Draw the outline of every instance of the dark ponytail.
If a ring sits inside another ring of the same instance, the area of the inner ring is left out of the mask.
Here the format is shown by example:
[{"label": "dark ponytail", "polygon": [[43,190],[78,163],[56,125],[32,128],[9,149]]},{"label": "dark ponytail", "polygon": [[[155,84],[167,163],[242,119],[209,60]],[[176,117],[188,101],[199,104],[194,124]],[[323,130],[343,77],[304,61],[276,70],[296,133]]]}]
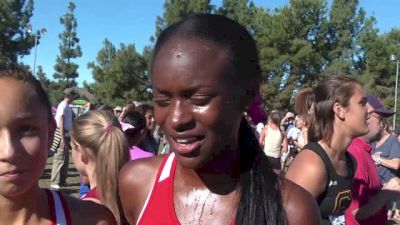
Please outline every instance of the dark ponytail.
[{"label": "dark ponytail", "polygon": [[250,126],[244,118],[241,122],[239,140],[240,138],[240,166],[241,174],[240,179],[241,197],[236,217],[235,224],[240,225],[265,225],[269,224],[274,225],[283,225],[287,224],[281,196],[281,181],[278,175],[273,171],[267,158],[259,146],[256,138]]}]

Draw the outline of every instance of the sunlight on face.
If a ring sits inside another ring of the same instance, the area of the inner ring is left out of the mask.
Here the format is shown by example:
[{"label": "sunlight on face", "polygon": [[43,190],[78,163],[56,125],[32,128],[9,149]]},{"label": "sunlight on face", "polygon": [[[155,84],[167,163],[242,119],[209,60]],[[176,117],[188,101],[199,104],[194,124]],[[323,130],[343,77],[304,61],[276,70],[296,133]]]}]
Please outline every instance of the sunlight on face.
[{"label": "sunlight on face", "polygon": [[158,52],[153,65],[153,90],[155,106],[154,106],[157,123],[165,133],[167,139],[181,164],[186,167],[197,168],[225,149],[236,148],[238,131],[243,112],[243,103],[238,100],[237,91],[228,80],[232,80],[230,76],[231,69],[229,53],[214,43],[209,41],[189,40],[177,37],[176,40],[170,41]]},{"label": "sunlight on face", "polygon": [[47,111],[39,99],[32,85],[26,82],[20,81],[13,78],[0,78],[0,88],[3,92],[0,96],[0,188],[0,194],[6,196],[14,196],[20,194],[37,187],[38,180],[44,169],[47,156],[47,151],[49,147],[49,121]]}]

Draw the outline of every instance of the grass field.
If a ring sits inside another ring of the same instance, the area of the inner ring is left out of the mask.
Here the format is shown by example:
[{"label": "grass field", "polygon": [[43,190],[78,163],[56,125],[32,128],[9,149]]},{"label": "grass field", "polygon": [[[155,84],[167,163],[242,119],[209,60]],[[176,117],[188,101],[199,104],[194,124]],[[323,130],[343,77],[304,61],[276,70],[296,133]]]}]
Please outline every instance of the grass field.
[{"label": "grass field", "polygon": [[[67,183],[71,184],[67,187],[61,187],[60,191],[66,194],[71,195],[77,197],[79,197],[79,193],[80,179],[79,174],[76,170],[73,163],[71,155],[70,158],[68,174]],[[46,164],[46,168],[43,175],[41,177],[39,181],[39,186],[43,188],[49,188],[50,186],[51,169],[53,160],[53,157],[49,157]]]}]

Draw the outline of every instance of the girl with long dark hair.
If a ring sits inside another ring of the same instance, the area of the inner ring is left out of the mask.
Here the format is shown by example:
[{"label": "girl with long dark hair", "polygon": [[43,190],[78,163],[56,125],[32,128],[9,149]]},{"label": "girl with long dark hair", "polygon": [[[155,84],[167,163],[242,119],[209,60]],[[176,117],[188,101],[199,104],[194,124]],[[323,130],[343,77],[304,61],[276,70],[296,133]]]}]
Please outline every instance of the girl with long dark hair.
[{"label": "girl with long dark hair", "polygon": [[261,75],[256,45],[250,34],[239,24],[223,16],[204,14],[190,16],[164,30],[160,35],[156,44],[151,68],[155,118],[169,142],[172,153],[167,155],[129,162],[120,173],[119,187],[124,213],[130,224],[274,224],[306,224],[310,225],[319,224],[318,209],[314,199],[303,189],[291,182],[277,176],[273,171],[250,127],[243,115],[258,92]]}]

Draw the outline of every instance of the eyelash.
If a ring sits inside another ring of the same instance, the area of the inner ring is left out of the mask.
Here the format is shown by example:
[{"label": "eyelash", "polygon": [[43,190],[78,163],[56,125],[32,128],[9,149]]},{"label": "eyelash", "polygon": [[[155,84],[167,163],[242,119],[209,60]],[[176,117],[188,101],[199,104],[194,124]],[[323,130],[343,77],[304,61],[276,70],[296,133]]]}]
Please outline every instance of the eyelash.
[{"label": "eyelash", "polygon": [[164,107],[168,105],[170,101],[169,99],[165,98],[166,99],[162,98],[156,98],[153,100],[156,105],[160,107]]},{"label": "eyelash", "polygon": [[211,97],[205,96],[201,97],[191,98],[191,100],[194,105],[203,106],[207,104],[211,99]]},{"label": "eyelash", "polygon": [[[208,104],[211,99],[211,97],[207,96],[201,96],[203,97],[198,96],[194,98],[192,98],[194,97],[187,99],[191,101],[191,103],[197,106],[203,106],[207,104]],[[153,100],[156,105],[160,107],[164,107],[168,105],[170,103],[170,99],[166,98],[156,98]]]}]

